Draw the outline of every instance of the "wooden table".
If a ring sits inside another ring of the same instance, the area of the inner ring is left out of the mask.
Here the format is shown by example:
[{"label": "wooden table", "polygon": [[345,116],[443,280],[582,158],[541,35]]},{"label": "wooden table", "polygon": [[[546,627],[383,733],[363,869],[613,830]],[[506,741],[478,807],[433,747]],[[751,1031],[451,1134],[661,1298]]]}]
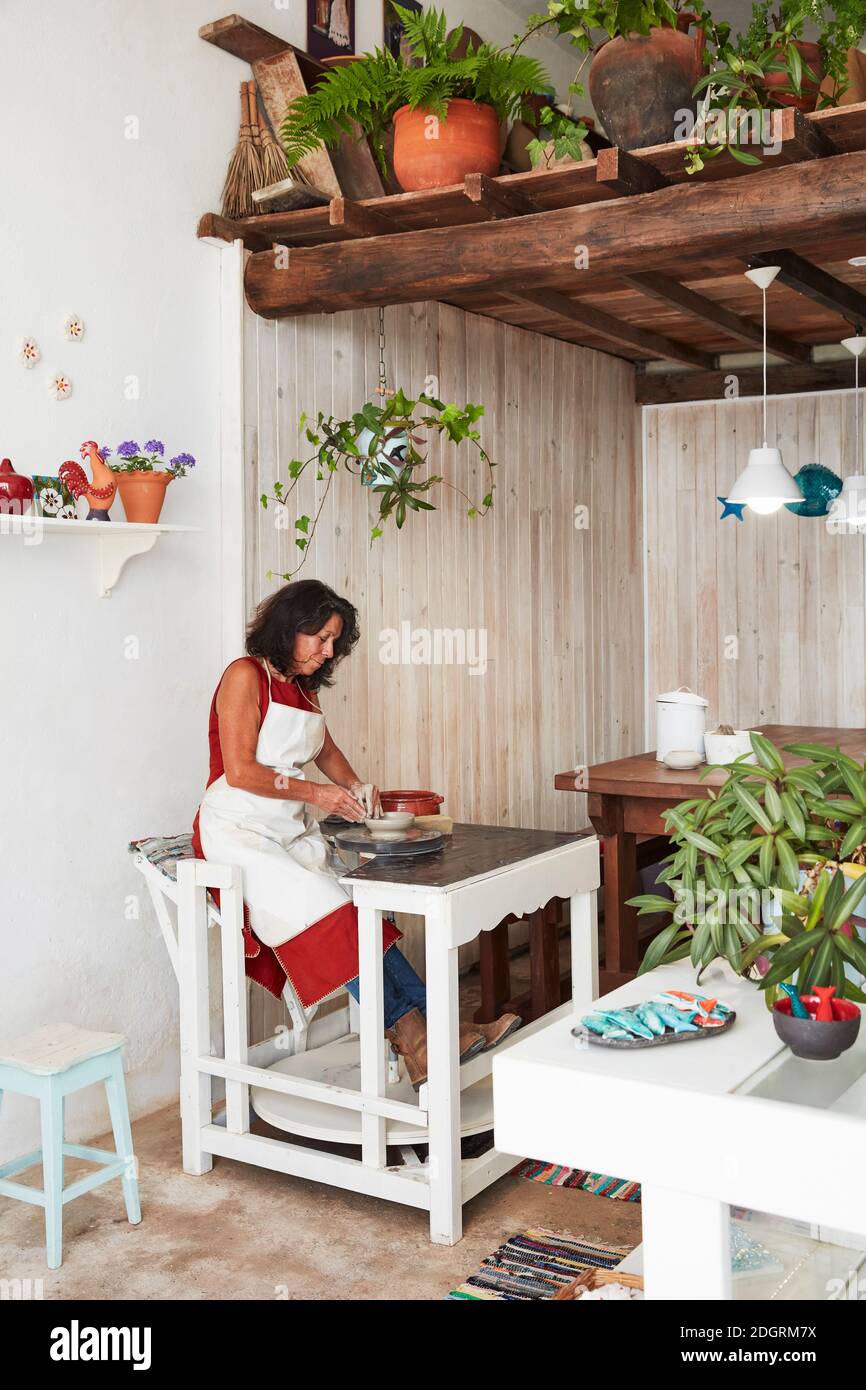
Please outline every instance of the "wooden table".
[{"label": "wooden table", "polygon": [[[558,790],[588,793],[588,815],[604,846],[604,929],[605,963],[599,977],[603,994],[634,978],[639,964],[637,912],[625,902],[637,892],[637,836],[665,834],[663,812],[686,798],[708,795],[708,788],[723,784],[726,775],[719,771],[701,781],[702,766],[693,771],[672,771],[656,760],[654,751],[555,775],[555,785]],[[862,762],[866,757],[866,729],[841,728],[767,724],[760,729],[777,747],[802,741],[837,746]],[[793,765],[804,760],[784,754],[786,763]]]}]

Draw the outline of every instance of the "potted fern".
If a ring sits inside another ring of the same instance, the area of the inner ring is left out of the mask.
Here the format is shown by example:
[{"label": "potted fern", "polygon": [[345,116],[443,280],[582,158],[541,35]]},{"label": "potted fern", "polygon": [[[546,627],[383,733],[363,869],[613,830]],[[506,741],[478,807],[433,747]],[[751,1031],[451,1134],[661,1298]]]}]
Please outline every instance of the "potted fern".
[{"label": "potted fern", "polygon": [[459,183],[470,173],[497,174],[501,159],[500,123],[511,119],[522,110],[525,96],[550,88],[550,80],[538,61],[524,54],[498,49],[486,43],[469,44],[464,55],[457,57],[463,37],[463,25],[449,32],[444,12],[431,9],[415,13],[395,3],[393,7],[403,24],[407,57],[378,49],[345,66],[332,69],[311,91],[289,104],[280,132],[290,169],[319,145],[335,146],[345,132],[356,136],[358,129],[368,137],[383,174],[387,178],[386,140],[393,124],[395,175],[406,192]]},{"label": "potted fern", "polygon": [[673,900],[654,893],[630,899],[641,915],[664,914],[672,919],[648,947],[640,972],[689,956],[699,974],[716,958],[726,959],[735,972],[755,978],[773,1005],[777,986],[797,975],[799,989],[834,984],[839,996],[866,1003],[866,995],[850,974],[866,975],[866,949],[850,922],[866,892],[866,875],[860,867],[866,854],[866,768],[837,749],[811,744],[790,744],[785,750],[807,761],[787,768],[778,748],[761,734],[750,734],[757,765],[737,761],[723,769],[708,767],[705,772],[725,770],[728,779],[707,798],[691,798],[663,814],[674,848],[659,879],[674,892]]}]

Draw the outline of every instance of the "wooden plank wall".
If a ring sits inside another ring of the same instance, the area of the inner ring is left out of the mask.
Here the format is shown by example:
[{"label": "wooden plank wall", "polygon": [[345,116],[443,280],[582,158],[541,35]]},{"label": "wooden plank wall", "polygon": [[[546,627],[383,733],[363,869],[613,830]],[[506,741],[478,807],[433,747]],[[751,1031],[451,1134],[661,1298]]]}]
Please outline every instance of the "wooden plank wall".
[{"label": "wooden plank wall", "polygon": [[[784,509],[774,516],[719,520],[721,509],[715,497],[725,495],[746,463],[749,449],[761,442],[760,401],[729,402],[646,410],[649,746],[654,746],[654,695],[685,683],[709,699],[710,728],[719,720],[743,727],[775,722],[862,727],[866,722],[866,539],[828,533],[824,520],[797,517]],[[821,462],[841,475],[854,471],[854,393],[775,398],[768,407],[768,443],[778,445],[792,474],[808,462]]]},{"label": "wooden plank wall", "polygon": [[[370,547],[371,504],[352,478],[337,475],[302,575],[319,576],[353,601],[360,610],[362,640],[323,699],[332,732],[360,773],[386,786],[430,787],[446,795],[445,810],[460,820],[564,829],[586,825],[584,798],[553,791],[555,771],[639,750],[643,736],[643,642],[640,429],[629,363],[434,303],[386,309],[388,380],[414,396],[428,385],[445,400],[485,404],[481,438],[497,464],[495,506],[485,519],[469,520],[463,500],[449,488],[438,489],[437,513],[411,515],[402,534],[391,529]],[[262,511],[258,500],[301,449],[297,427],[300,411],[346,414],[373,394],[377,380],[377,316],[374,310],[272,322],[248,314],[246,326],[247,599],[250,609],[277,584],[264,576],[294,567],[292,531],[277,528],[275,510]],[[380,634],[407,621],[416,629],[466,629],[487,634],[487,673],[473,675],[466,666],[385,665],[380,661]],[[486,489],[483,473],[446,444],[430,449],[430,466],[480,498]],[[323,494],[311,471],[299,489],[297,513],[313,513]],[[575,507],[588,507],[588,526],[576,526]]]}]

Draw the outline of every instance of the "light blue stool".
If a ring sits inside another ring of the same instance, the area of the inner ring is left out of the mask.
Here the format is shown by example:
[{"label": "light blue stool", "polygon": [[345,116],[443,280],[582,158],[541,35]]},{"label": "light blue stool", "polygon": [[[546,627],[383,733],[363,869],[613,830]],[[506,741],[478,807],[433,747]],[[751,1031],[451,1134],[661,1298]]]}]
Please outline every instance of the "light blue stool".
[{"label": "light blue stool", "polygon": [[[86,1030],[70,1024],[49,1025],[19,1039],[0,1044],[0,1103],[4,1090],[35,1097],[41,1102],[42,1149],[0,1166],[0,1194],[45,1208],[47,1266],[54,1270],[62,1264],[62,1205],[114,1178],[121,1176],[128,1220],[135,1225],[142,1219],[122,1063],[123,1035]],[[95,1082],[105,1082],[116,1153],[63,1142],[65,1097]],[[99,1163],[100,1168],[64,1189],[64,1156]],[[43,1165],[43,1191],[7,1179],[41,1161]]]}]

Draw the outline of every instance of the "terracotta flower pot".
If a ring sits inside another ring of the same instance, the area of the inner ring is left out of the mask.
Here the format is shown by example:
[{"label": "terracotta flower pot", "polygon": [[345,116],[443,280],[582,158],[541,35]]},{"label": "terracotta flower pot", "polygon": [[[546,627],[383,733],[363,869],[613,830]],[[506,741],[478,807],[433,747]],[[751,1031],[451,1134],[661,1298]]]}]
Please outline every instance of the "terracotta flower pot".
[{"label": "terracotta flower pot", "polygon": [[694,16],[685,13],[678,16],[683,28],[653,27],[647,36],[634,35],[604,41],[595,51],[589,71],[589,93],[609,139],[616,145],[627,150],[670,142],[674,136],[677,111],[695,109],[693,89],[702,72],[704,33],[699,29],[693,37],[685,31]]},{"label": "terracotta flower pot", "polygon": [[815,110],[819,97],[819,90],[824,73],[819,45],[813,42],[795,41],[794,45],[800,53],[804,66],[808,66],[816,75],[818,80],[814,81],[804,73],[801,84],[801,92],[799,96],[792,91],[783,91],[779,89],[791,86],[787,71],[767,72],[761,85],[779,103],[806,112]]},{"label": "terracotta flower pot", "polygon": [[498,117],[492,107],[456,98],[448,103],[447,118],[443,120],[420,108],[401,107],[394,115],[394,170],[401,187],[407,192],[462,183],[468,173],[483,173],[493,177],[499,170],[501,141]]},{"label": "terracotta flower pot", "polygon": [[159,519],[165,498],[167,487],[173,480],[174,475],[168,472],[155,471],[121,473],[117,474],[118,486],[127,521],[138,523],[156,523]]}]

